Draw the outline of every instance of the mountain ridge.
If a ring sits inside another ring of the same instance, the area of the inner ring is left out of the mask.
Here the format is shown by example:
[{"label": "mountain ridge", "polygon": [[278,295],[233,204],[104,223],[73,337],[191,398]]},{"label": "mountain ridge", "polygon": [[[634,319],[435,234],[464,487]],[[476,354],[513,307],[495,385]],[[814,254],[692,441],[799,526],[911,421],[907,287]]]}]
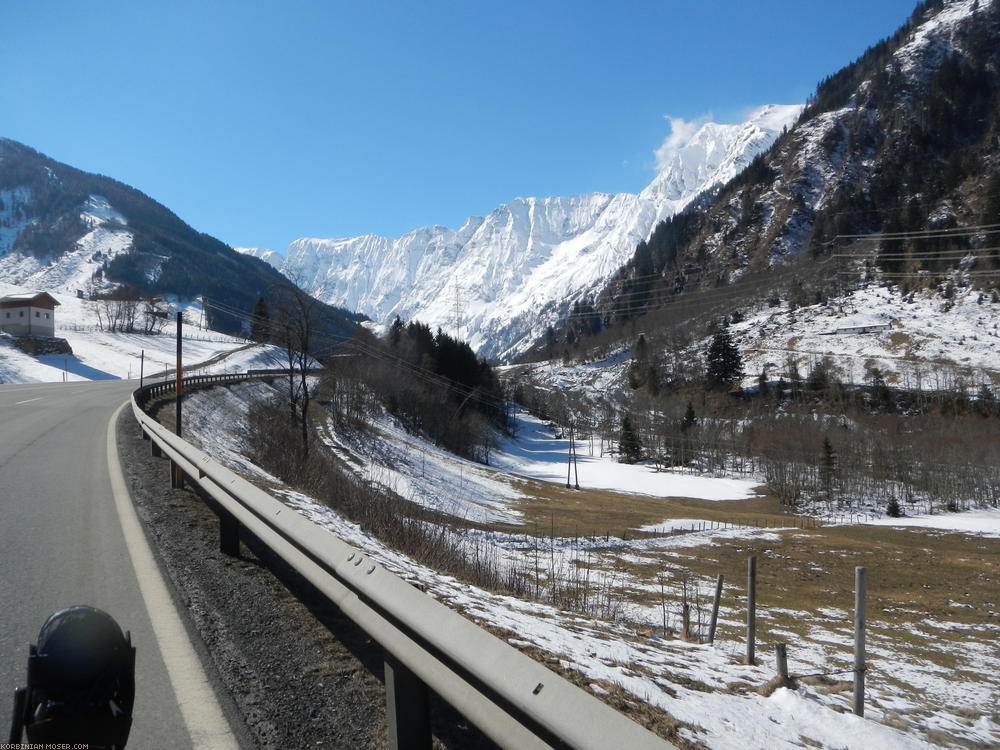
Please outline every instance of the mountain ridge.
[{"label": "mountain ridge", "polygon": [[799,115],[800,105],[769,105],[756,110],[741,124],[698,123],[692,131],[667,140],[658,154],[662,169],[641,193],[590,193],[568,197],[516,198],[483,217],[470,217],[461,228],[423,227],[393,239],[370,234],[352,238],[295,240],[284,257],[272,251],[238,249],[266,260],[322,300],[357,310],[384,324],[396,316],[450,329],[467,339],[483,356],[507,360],[526,348],[576,302],[593,293],[628,258],[636,244],[645,238],[660,219],[677,212],[705,191],[737,174]]},{"label": "mountain ridge", "polygon": [[[175,295],[180,299],[209,298],[216,304],[207,311],[209,325],[225,332],[241,331],[258,298],[289,282],[272,266],[230,248],[224,243],[191,227],[165,206],[135,188],[107,176],[84,172],[10,139],[0,138],[0,280],[20,286],[59,291],[70,294],[105,294],[127,285],[146,293]],[[328,310],[327,321],[332,332],[348,336],[359,318],[344,311]]]}]

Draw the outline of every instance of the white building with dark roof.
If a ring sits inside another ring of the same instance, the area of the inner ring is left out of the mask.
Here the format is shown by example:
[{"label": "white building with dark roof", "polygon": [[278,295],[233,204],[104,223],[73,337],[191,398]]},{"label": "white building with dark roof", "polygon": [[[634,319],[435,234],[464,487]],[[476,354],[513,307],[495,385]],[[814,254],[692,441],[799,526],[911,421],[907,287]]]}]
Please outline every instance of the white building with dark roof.
[{"label": "white building with dark roof", "polygon": [[0,330],[15,336],[53,337],[55,333],[55,319],[54,310],[60,303],[51,295],[45,292],[9,295],[0,298]]}]

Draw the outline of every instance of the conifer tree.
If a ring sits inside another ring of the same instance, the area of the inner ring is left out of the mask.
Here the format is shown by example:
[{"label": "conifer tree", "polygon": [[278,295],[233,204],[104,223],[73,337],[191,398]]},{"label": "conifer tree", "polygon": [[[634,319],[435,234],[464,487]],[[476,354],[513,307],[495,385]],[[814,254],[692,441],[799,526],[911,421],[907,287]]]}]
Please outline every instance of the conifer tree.
[{"label": "conifer tree", "polygon": [[823,440],[820,470],[820,476],[824,492],[828,501],[833,501],[834,485],[837,463],[836,454],[828,436],[825,436]]},{"label": "conifer tree", "polygon": [[250,330],[250,339],[259,342],[265,342],[269,340],[271,323],[269,309],[267,304],[263,296],[259,296],[257,301],[254,306],[252,314]]},{"label": "conifer tree", "polygon": [[721,389],[729,387],[738,382],[742,376],[742,361],[739,353],[728,330],[722,328],[714,335],[706,356],[706,380],[708,387]]},{"label": "conifer tree", "polygon": [[636,463],[641,457],[642,446],[640,440],[632,425],[630,417],[626,414],[623,418],[622,423],[619,443],[620,455],[620,461],[624,463]]},{"label": "conifer tree", "polygon": [[681,423],[681,432],[688,432],[692,427],[694,427],[697,421],[695,413],[691,401],[688,401],[685,413]]}]

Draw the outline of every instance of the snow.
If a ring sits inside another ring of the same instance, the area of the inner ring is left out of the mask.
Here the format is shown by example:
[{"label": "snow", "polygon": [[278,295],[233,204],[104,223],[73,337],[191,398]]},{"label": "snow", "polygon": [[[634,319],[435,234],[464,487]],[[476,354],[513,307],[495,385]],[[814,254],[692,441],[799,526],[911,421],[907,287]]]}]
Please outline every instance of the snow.
[{"label": "snow", "polygon": [[[962,382],[972,396],[983,383],[995,391],[1000,379],[1000,304],[970,288],[958,287],[950,301],[932,291],[903,296],[898,287],[873,284],[821,303],[790,310],[786,305],[770,309],[761,299],[754,309],[745,310],[746,320],[729,327],[742,358],[745,388],[755,388],[759,374],[765,370],[771,383],[789,375],[785,368],[790,357],[804,379],[815,362],[829,358],[837,378],[848,384],[867,385],[872,367],[880,370],[889,385],[915,390],[946,390]],[[625,347],[599,360],[567,364],[556,362],[500,368],[507,377],[524,377],[537,387],[572,391],[592,401],[623,399],[628,389],[626,381],[631,354]],[[693,342],[681,355],[688,361],[700,360],[709,347],[708,338]],[[854,326],[888,324],[890,329],[874,333],[834,333]],[[655,347],[655,337],[648,338]]]},{"label": "snow", "polygon": [[[408,433],[386,414],[374,421],[369,432],[336,430],[329,423],[322,434],[323,441],[330,449],[344,458],[360,478],[378,484],[415,503],[469,522],[521,524],[520,514],[511,506],[525,494],[514,487],[517,477],[564,485],[566,477],[568,439],[555,437],[544,423],[523,411],[516,411],[515,415],[516,437],[503,439],[490,456],[490,466],[463,459]],[[755,482],[657,472],[648,466],[619,464],[610,456],[599,457],[587,455],[587,441],[576,440],[580,483],[587,488],[664,497],[690,497],[711,500],[737,500],[755,496]]]},{"label": "snow", "polygon": [[[174,321],[169,321],[159,335],[99,331],[98,323],[98,303],[69,294],[57,292],[52,294],[60,304],[56,309],[55,336],[66,339],[73,351],[72,355],[54,355],[30,356],[15,348],[6,336],[0,336],[0,383],[53,382],[139,378],[141,367],[147,379],[174,368],[176,361],[176,330]],[[197,324],[202,312],[200,302],[184,303],[172,300],[175,309],[182,311],[189,322],[184,326],[183,365],[199,374],[213,374],[279,366],[284,355],[280,349],[268,346],[248,345],[247,341],[200,328]],[[0,282],[0,296],[32,293],[23,287]],[[202,368],[197,367],[208,360],[212,363]]]},{"label": "snow", "polygon": [[[77,242],[73,249],[57,258],[43,257],[11,252],[16,235],[31,221],[16,221],[15,212],[30,213],[30,191],[19,189],[14,191],[0,191],[0,198],[8,208],[4,209],[14,221],[11,229],[0,234],[0,279],[34,290],[59,291],[75,294],[77,290],[87,290],[93,283],[95,272],[116,256],[128,251],[132,243],[132,234],[127,228],[125,219],[101,196],[91,195],[81,208],[80,219],[89,229]],[[0,211],[0,225],[5,217]]]},{"label": "snow", "polygon": [[361,478],[374,482],[417,504],[476,523],[520,523],[520,517],[507,506],[520,496],[506,479],[499,477],[496,471],[477,463],[463,459],[408,433],[391,418],[383,417],[373,427],[375,435],[357,431],[335,432],[329,425],[322,436],[326,445],[337,454],[348,459],[345,463],[353,467]]},{"label": "snow", "polygon": [[675,130],[657,152],[661,170],[639,195],[594,193],[562,198],[517,198],[483,218],[471,217],[458,231],[440,226],[418,229],[395,240],[371,235],[342,239],[299,239],[290,245],[284,258],[270,251],[248,248],[237,249],[269,261],[322,300],[364,313],[379,322],[388,323],[396,316],[422,321],[460,335],[485,357],[508,358],[529,346],[579,298],[594,291],[631,256],[638,242],[646,238],[658,222],[682,209],[700,193],[733,177],[795,120],[802,108],[797,105],[772,105],[754,110],[742,124],[697,123],[695,127],[673,119]]},{"label": "snow", "polygon": [[[813,362],[830,357],[842,382],[863,384],[871,367],[878,367],[891,385],[930,390],[947,389],[961,377],[970,388],[995,381],[1000,375],[1000,306],[974,290],[958,288],[952,300],[945,300],[939,293],[925,292],[904,298],[898,287],[871,285],[825,303],[790,310],[763,310],[731,328],[744,360],[745,385],[751,385],[765,366],[774,380],[783,373],[789,355],[798,362],[803,378]],[[851,333],[833,334],[836,330],[853,326],[890,323],[890,330],[866,334]]]},{"label": "snow", "polygon": [[867,525],[937,529],[974,534],[995,538],[1000,538],[1000,509],[982,509],[951,513],[943,513],[932,515],[919,515],[896,518],[888,517],[871,521]]},{"label": "snow", "polygon": [[[708,500],[742,500],[755,496],[756,482],[708,477],[694,476],[667,471],[657,471],[647,464],[622,464],[611,455],[597,456],[589,455],[589,442],[582,440],[574,440],[577,459],[576,471],[581,485],[591,489],[602,489],[662,497],[684,497]],[[513,474],[549,482],[566,484],[569,438],[553,436],[551,429],[541,420],[523,410],[517,410],[515,414],[515,438],[504,440],[499,450],[491,456],[491,463],[498,468]]]},{"label": "snow", "polygon": [[[320,502],[278,484],[272,493],[291,507],[465,616],[499,630],[515,647],[540,649],[565,666],[580,672],[595,694],[607,694],[614,686],[684,722],[682,737],[714,750],[756,748],[868,748],[876,746],[891,750],[927,747],[922,731],[931,727],[988,742],[998,729],[988,715],[976,713],[971,726],[959,726],[945,713],[907,723],[909,734],[882,723],[914,706],[881,680],[872,683],[867,719],[831,709],[844,706],[844,699],[801,684],[796,690],[780,689],[765,698],[753,689],[772,678],[769,666],[746,666],[734,658],[741,644],[721,640],[713,646],[662,638],[627,623],[659,622],[659,608],[631,607],[627,619],[616,624],[557,609],[549,605],[488,592],[425,567],[388,547]],[[781,530],[736,529],[642,540],[543,539],[541,555],[556,570],[587,564],[595,589],[652,589],[657,585],[614,570],[628,563],[664,570],[663,559],[655,556],[666,551],[751,539],[778,540]],[[219,425],[229,423],[245,409],[247,399],[267,388],[259,383],[193,393],[187,409],[190,437],[226,463],[247,469],[237,432],[221,436]],[[797,642],[792,654],[795,668],[841,668],[850,661],[850,626],[846,611],[837,610],[818,615],[787,611],[792,617],[811,617],[815,641]],[[469,530],[465,545],[492,548],[502,563],[530,570],[533,546],[537,563],[538,539],[496,531]],[[922,689],[937,694],[946,690],[947,670],[893,669]],[[879,632],[871,633],[871,652],[883,665],[899,658]],[[720,614],[720,623],[733,627],[740,619],[739,603],[727,600]],[[379,420],[376,426],[380,441],[415,444]],[[763,624],[780,611],[761,606],[757,615]],[[349,451],[351,440],[327,439],[336,450]],[[445,456],[430,452],[428,462],[447,463]],[[459,487],[452,473],[450,492],[459,496]],[[266,472],[250,467],[252,475],[266,478]]]}]

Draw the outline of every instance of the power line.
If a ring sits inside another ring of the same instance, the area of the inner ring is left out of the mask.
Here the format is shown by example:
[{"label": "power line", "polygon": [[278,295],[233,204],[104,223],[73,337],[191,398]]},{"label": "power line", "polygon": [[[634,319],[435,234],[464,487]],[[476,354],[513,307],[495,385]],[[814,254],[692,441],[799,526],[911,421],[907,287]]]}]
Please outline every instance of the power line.
[{"label": "power line", "polygon": [[[972,271],[963,271],[959,269],[950,269],[946,271],[938,271],[926,270],[915,272],[888,272],[875,269],[871,269],[872,275],[882,278],[912,278],[927,279],[952,273],[956,273],[962,277],[973,277],[977,278],[996,277],[1000,278],[1000,269],[994,270]],[[856,276],[867,273],[869,269],[863,269],[856,271],[846,271],[838,272],[838,275],[849,276]]]},{"label": "power line", "polygon": [[934,238],[978,234],[990,234],[1000,232],[1000,224],[983,224],[934,230],[934,229],[862,234],[847,234],[835,236],[834,240],[845,240],[849,239],[873,241],[881,240]]}]

